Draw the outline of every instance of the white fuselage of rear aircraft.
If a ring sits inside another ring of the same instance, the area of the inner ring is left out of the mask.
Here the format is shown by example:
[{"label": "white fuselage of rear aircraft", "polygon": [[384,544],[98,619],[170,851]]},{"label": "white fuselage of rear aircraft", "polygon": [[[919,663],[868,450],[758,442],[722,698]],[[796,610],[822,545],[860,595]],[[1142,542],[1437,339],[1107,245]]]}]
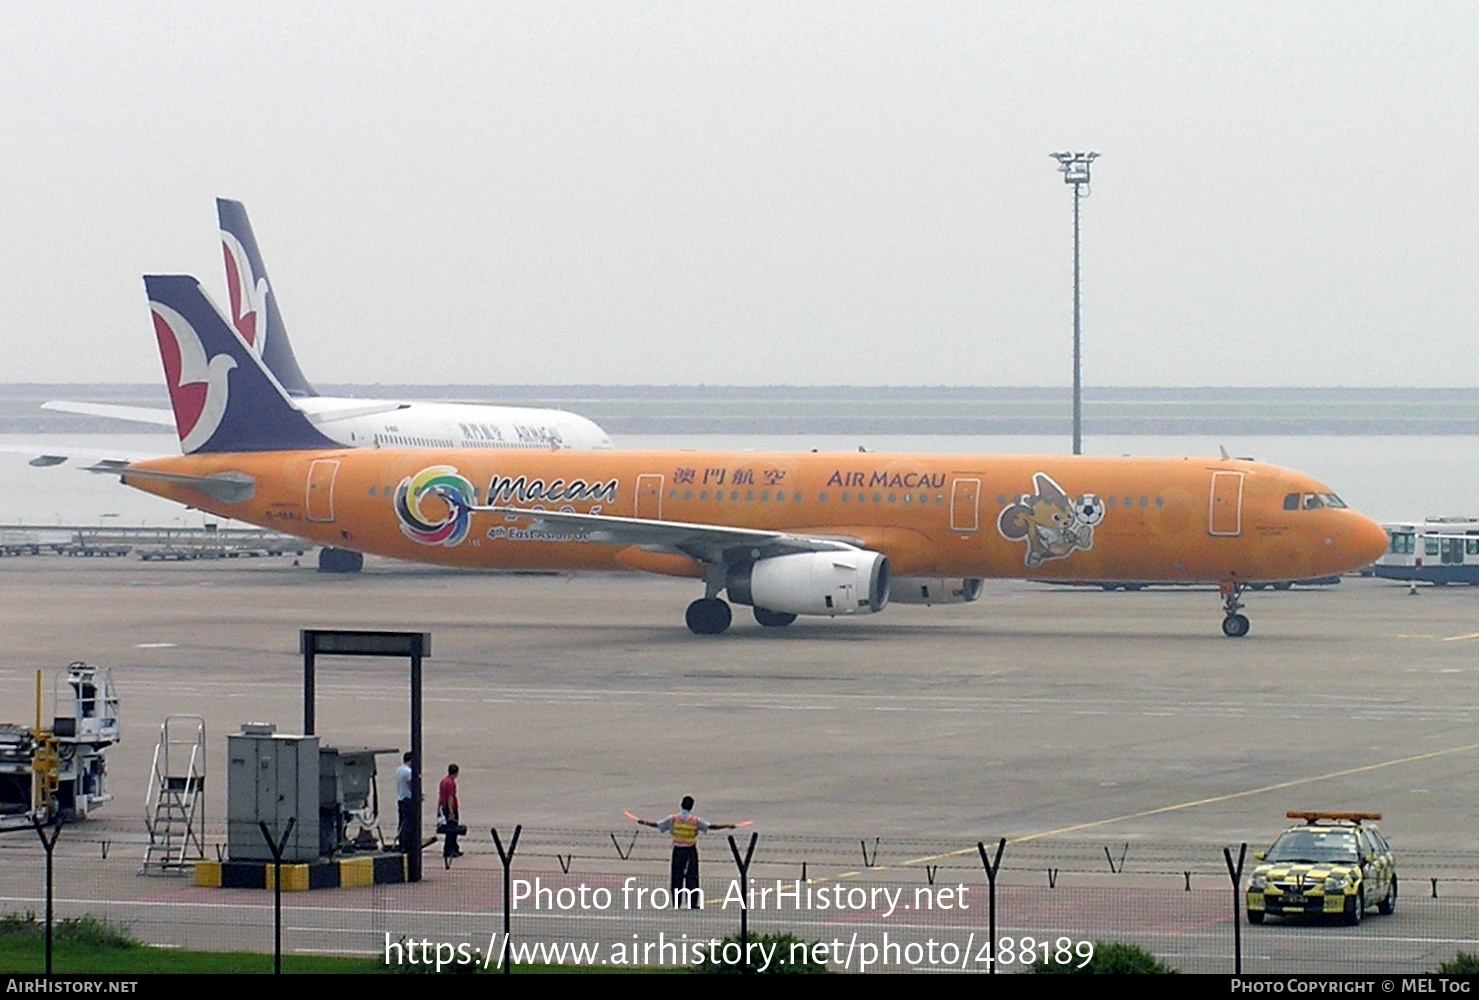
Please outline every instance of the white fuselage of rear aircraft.
[{"label": "white fuselage of rear aircraft", "polygon": [[413,402],[305,396],[294,401],[323,434],[347,446],[361,448],[436,448],[493,450],[612,450],[611,438],[595,423],[574,413],[558,410],[455,403]]}]

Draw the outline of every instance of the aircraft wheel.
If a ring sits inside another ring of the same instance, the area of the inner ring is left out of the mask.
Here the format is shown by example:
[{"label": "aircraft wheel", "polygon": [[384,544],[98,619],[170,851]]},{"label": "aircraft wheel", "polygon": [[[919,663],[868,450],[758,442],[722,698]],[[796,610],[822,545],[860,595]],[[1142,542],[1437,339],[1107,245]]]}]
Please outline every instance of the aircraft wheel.
[{"label": "aircraft wheel", "polygon": [[1226,617],[1221,625],[1226,636],[1235,638],[1245,636],[1250,628],[1250,623],[1247,617],[1241,614],[1234,614]]},{"label": "aircraft wheel", "polygon": [[1113,583],[1104,583],[1100,585],[1105,591],[1112,592],[1116,590],[1118,585]]},{"label": "aircraft wheel", "polygon": [[716,635],[725,632],[732,622],[732,612],[729,605],[722,600],[716,598],[695,600],[688,607],[685,614],[686,625],[695,635]]},{"label": "aircraft wheel", "polygon": [[1283,581],[1273,584],[1274,589],[1280,591],[1287,591],[1291,589],[1293,585],[1293,581]]},{"label": "aircraft wheel", "polygon": [[325,547],[320,550],[318,561],[318,572],[323,573],[348,574],[360,572],[363,566],[363,554],[354,551],[332,547]]},{"label": "aircraft wheel", "polygon": [[776,628],[788,626],[796,620],[797,615],[793,613],[777,612],[757,606],[753,608],[754,619],[763,627]]}]

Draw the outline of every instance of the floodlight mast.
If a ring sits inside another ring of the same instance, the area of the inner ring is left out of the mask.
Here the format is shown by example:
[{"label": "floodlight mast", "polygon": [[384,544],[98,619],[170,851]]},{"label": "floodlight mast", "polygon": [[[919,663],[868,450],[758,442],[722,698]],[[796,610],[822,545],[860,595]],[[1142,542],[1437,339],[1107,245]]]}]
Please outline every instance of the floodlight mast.
[{"label": "floodlight mast", "polygon": [[1073,455],[1082,454],[1081,312],[1080,284],[1080,201],[1090,194],[1090,165],[1100,154],[1096,152],[1063,152],[1048,154],[1058,162],[1066,184],[1073,186],[1074,226],[1073,270]]}]

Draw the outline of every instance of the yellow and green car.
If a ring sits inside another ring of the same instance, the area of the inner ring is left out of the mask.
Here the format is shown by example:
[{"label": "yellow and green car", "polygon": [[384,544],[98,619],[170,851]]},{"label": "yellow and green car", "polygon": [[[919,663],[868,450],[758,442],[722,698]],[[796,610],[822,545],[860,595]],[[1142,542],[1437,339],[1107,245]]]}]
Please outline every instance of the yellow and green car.
[{"label": "yellow and green car", "polygon": [[1348,812],[1288,812],[1287,817],[1304,821],[1281,834],[1268,850],[1254,853],[1259,863],[1251,875],[1247,891],[1247,916],[1250,923],[1263,923],[1266,916],[1342,917],[1347,924],[1358,925],[1365,911],[1374,906],[1381,915],[1394,912],[1399,887],[1393,857],[1388,843],[1370,821],[1381,819],[1380,814]]}]

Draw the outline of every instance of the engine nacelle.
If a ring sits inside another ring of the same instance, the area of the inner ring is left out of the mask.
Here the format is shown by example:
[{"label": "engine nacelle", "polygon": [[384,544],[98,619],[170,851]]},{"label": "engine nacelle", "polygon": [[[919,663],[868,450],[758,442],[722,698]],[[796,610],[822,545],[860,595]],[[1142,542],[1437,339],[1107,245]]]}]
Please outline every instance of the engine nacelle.
[{"label": "engine nacelle", "polygon": [[933,578],[905,577],[892,580],[889,599],[899,604],[939,605],[973,603],[979,599],[983,588],[983,580],[979,578]]},{"label": "engine nacelle", "polygon": [[877,552],[853,550],[793,554],[734,565],[728,571],[727,588],[730,599],[736,603],[760,607],[774,612],[831,616],[874,613],[883,609],[889,600],[890,576],[887,556]]}]

